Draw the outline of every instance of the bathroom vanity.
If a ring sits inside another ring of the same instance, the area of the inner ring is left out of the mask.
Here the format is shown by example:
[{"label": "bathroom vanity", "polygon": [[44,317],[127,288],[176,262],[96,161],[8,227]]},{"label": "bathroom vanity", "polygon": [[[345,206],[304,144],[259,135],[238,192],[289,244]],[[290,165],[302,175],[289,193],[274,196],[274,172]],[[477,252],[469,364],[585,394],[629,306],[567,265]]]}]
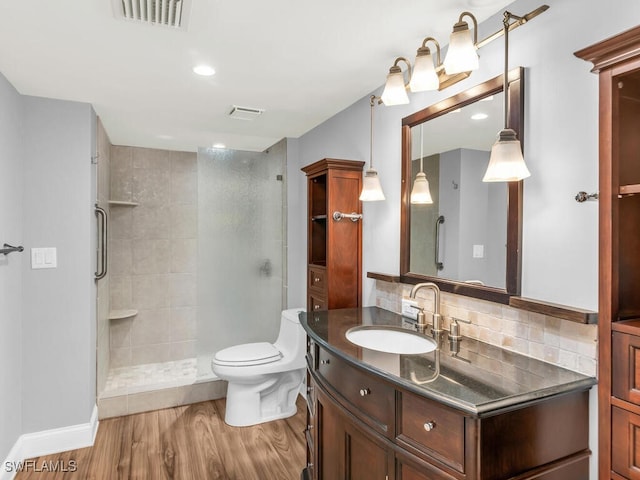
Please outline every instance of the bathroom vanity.
[{"label": "bathroom vanity", "polygon": [[453,342],[445,332],[439,340],[439,349],[430,353],[411,355],[386,353],[359,347],[345,339],[346,332],[351,328],[364,325],[382,325],[416,329],[400,315],[375,307],[300,313],[300,319],[308,335],[307,365],[308,369],[308,425],[306,431],[308,464],[302,478],[331,480],[336,479],[422,480],[467,479],[587,479],[589,474],[588,419],[589,404],[588,392],[596,379],[467,338]]}]

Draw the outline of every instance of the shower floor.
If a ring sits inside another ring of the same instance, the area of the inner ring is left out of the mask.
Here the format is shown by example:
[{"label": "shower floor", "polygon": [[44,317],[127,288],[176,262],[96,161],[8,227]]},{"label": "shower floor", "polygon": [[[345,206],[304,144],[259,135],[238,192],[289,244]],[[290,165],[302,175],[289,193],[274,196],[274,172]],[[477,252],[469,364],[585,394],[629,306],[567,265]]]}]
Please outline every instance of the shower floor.
[{"label": "shower floor", "polygon": [[101,397],[110,397],[150,391],[193,384],[198,380],[197,373],[197,358],[191,358],[182,360],[115,368],[110,370]]}]

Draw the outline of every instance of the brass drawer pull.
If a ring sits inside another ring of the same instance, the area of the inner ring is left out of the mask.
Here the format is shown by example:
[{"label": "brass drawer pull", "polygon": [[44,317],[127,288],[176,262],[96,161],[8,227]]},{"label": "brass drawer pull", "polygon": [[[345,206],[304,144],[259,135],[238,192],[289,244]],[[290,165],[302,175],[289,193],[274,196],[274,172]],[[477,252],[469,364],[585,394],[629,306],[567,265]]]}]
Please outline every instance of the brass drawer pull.
[{"label": "brass drawer pull", "polygon": [[315,277],[314,279],[314,283],[317,283],[321,281],[321,278],[319,277]]},{"label": "brass drawer pull", "polygon": [[366,388],[362,388],[361,390],[360,388],[360,395],[363,397],[370,395],[371,392],[370,389]]},{"label": "brass drawer pull", "polygon": [[325,359],[327,360],[322,360],[319,362],[323,365],[327,365],[330,364],[330,359]]},{"label": "brass drawer pull", "polygon": [[436,425],[433,421],[429,421],[424,424],[424,429],[429,432],[435,429]]},{"label": "brass drawer pull", "polygon": [[315,304],[317,305],[314,305],[314,310],[319,310],[321,306],[319,304]]}]

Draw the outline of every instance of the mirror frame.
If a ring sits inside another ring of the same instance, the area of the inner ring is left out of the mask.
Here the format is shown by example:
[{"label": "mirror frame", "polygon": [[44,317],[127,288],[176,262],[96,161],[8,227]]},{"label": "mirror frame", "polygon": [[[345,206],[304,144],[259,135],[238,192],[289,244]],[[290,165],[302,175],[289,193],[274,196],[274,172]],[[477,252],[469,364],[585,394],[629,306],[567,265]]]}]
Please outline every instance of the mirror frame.
[{"label": "mirror frame", "polygon": [[[521,292],[522,246],[522,225],[523,181],[509,182],[507,195],[506,288],[502,289],[493,287],[473,285],[462,282],[411,272],[410,267],[411,211],[410,196],[412,186],[411,149],[412,144],[411,127],[415,126],[477,101],[487,96],[503,92],[503,74],[491,79],[403,118],[402,123],[402,155],[400,279],[402,283],[413,284],[429,281],[438,285],[442,291],[473,297],[508,305],[511,296],[519,296]],[[515,131],[524,149],[524,68],[519,67],[509,71],[506,98],[508,102],[508,127]]]}]

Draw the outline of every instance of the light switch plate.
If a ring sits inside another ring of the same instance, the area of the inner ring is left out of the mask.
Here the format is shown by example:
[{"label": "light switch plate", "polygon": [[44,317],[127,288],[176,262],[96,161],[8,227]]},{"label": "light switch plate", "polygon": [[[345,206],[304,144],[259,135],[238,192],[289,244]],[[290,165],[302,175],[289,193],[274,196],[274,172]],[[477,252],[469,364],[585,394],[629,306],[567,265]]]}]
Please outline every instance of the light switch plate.
[{"label": "light switch plate", "polygon": [[418,301],[404,297],[402,300],[402,316],[413,319],[413,320],[417,320],[417,315],[418,311],[416,308],[412,308],[412,306],[418,306]]},{"label": "light switch plate", "polygon": [[473,258],[484,258],[484,245],[473,245]]},{"label": "light switch plate", "polygon": [[43,248],[31,248],[31,269],[40,269],[57,268],[57,248],[53,247],[47,247]]}]

